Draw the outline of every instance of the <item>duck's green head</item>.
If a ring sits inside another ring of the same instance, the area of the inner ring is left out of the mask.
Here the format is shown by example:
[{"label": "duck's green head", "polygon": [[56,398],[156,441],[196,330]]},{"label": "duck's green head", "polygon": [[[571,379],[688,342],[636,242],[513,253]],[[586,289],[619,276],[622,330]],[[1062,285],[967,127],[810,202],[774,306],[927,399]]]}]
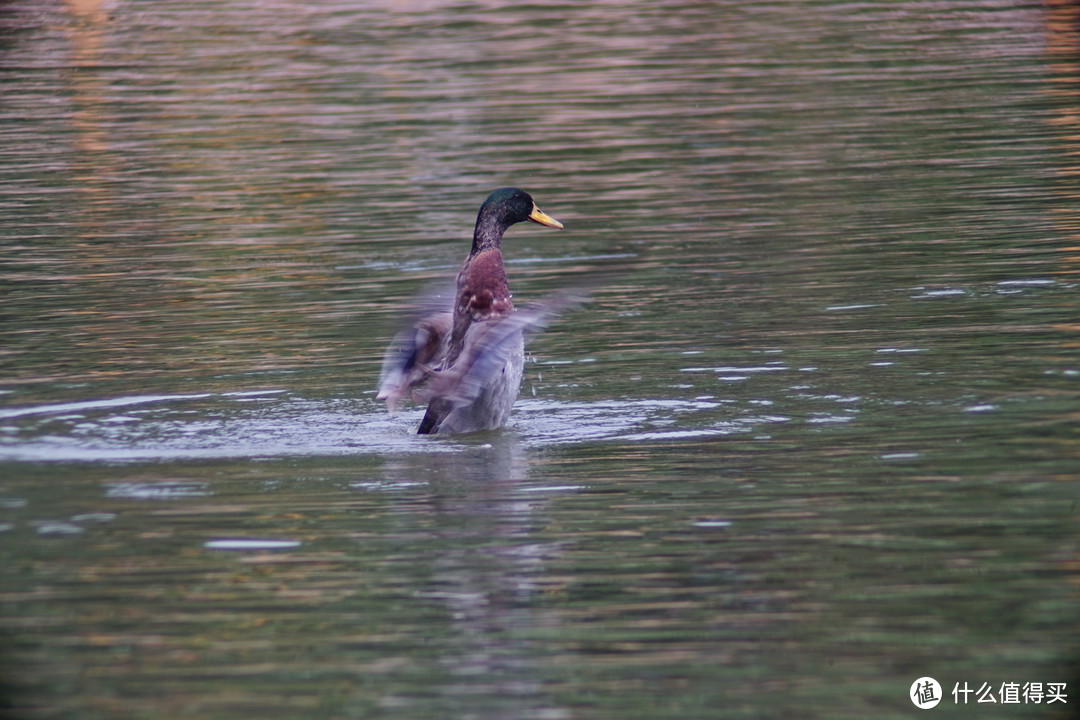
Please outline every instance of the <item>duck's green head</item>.
[{"label": "duck's green head", "polygon": [[530,195],[521,189],[513,187],[499,188],[491,193],[481,207],[477,219],[474,240],[480,240],[482,244],[498,243],[504,231],[513,224],[526,221],[530,221],[544,226],[561,229],[564,225],[539,209]]}]

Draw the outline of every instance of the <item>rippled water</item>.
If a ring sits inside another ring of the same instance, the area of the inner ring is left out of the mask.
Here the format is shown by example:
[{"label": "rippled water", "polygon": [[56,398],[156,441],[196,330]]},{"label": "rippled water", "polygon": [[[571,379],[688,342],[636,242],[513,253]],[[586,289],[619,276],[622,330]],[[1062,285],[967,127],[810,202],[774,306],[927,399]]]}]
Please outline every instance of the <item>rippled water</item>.
[{"label": "rippled water", "polygon": [[[956,684],[1062,683],[1077,691],[1077,241],[1078,13],[1069,2],[470,3],[7,2],[0,14],[0,598],[0,707],[12,717],[133,718],[502,718],[909,717],[911,682],[930,675],[943,685],[942,710],[960,716],[1065,717],[1076,701],[964,706]],[[565,286],[594,286],[592,300],[533,340],[520,402],[506,431],[445,439],[413,436],[420,409],[389,417],[373,396],[382,352],[411,297],[456,273],[479,203],[494,186],[522,185],[568,229],[513,228],[504,247],[515,296],[525,302]]]}]

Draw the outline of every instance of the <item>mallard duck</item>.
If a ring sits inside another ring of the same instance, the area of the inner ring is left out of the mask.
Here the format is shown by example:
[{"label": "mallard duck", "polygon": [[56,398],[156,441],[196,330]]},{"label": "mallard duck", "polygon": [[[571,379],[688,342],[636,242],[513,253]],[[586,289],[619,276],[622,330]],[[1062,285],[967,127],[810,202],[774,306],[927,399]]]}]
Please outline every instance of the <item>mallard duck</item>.
[{"label": "mallard duck", "polygon": [[393,414],[406,396],[428,405],[417,434],[451,434],[495,429],[504,426],[519,392],[524,358],[524,333],[543,324],[554,309],[553,304],[515,311],[507,281],[501,249],[502,236],[509,227],[524,220],[560,230],[564,225],[540,210],[527,192],[510,186],[493,191],[480,208],[474,230],[472,247],[458,274],[453,304],[429,301],[424,315],[410,328],[399,334],[388,350],[383,365],[377,398],[386,402],[388,410]]}]

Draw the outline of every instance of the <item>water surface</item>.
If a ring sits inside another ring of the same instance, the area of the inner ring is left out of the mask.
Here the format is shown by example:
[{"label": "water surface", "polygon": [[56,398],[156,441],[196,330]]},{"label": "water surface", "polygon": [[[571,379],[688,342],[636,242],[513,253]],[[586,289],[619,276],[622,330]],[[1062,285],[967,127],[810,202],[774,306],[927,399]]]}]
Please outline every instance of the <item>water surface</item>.
[{"label": "water surface", "polygon": [[[1077,329],[1077,12],[1066,4],[972,2],[472,3],[10,2],[0,11],[0,209],[0,568],[4,695],[16,718],[759,718],[910,717],[910,683],[932,675],[945,689],[939,713],[983,717],[985,705],[955,703],[954,686],[1076,682]],[[520,402],[506,431],[450,439],[415,437],[419,408],[390,418],[373,397],[382,352],[412,297],[456,273],[478,205],[493,187],[522,185],[568,229],[512,228],[504,246],[514,296],[525,302],[566,286],[595,285],[592,300],[533,340]],[[992,707],[1003,717],[1066,717],[1071,701]]]}]

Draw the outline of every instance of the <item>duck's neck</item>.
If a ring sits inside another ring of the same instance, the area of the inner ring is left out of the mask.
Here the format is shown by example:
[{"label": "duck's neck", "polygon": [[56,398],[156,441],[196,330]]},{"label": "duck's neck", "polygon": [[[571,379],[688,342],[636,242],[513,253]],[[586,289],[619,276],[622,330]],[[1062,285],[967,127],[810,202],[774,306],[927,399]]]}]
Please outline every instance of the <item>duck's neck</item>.
[{"label": "duck's neck", "polygon": [[474,256],[483,251],[492,248],[499,249],[506,226],[494,217],[486,217],[482,215],[477,220],[475,227],[472,248],[470,254]]}]

